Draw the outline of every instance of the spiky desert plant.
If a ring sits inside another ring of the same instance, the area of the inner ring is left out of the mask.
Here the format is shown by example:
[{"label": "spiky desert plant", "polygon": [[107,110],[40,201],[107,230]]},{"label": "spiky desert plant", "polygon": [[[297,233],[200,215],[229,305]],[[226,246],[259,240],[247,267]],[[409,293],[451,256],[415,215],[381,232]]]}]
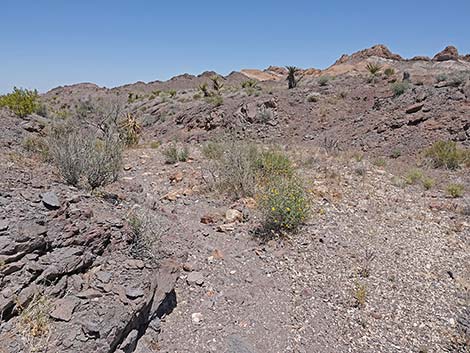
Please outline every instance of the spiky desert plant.
[{"label": "spiky desert plant", "polygon": [[219,94],[224,85],[220,82],[220,77],[215,75],[211,77],[212,85],[213,88],[216,93]]},{"label": "spiky desert plant", "polygon": [[203,83],[201,84],[200,84],[198,88],[199,88],[199,90],[203,93],[204,97],[209,97],[210,95],[210,93],[208,89],[208,85],[207,83]]},{"label": "spiky desert plant", "polygon": [[127,146],[133,146],[138,144],[141,130],[141,126],[138,122],[134,115],[127,113],[125,120],[121,122],[120,127],[120,136]]},{"label": "spiky desert plant", "polygon": [[241,83],[241,87],[244,88],[257,88],[258,81],[251,79],[246,81],[245,81]]},{"label": "spiky desert plant", "polygon": [[382,68],[379,64],[372,63],[368,63],[366,67],[366,68],[369,72],[371,75],[376,76],[379,74]]},{"label": "spiky desert plant", "polygon": [[297,80],[296,75],[300,70],[300,69],[294,66],[286,66],[286,68],[288,71],[287,79],[286,79],[288,82],[288,88],[291,89],[296,87],[301,79],[302,79],[302,77],[298,78]]}]

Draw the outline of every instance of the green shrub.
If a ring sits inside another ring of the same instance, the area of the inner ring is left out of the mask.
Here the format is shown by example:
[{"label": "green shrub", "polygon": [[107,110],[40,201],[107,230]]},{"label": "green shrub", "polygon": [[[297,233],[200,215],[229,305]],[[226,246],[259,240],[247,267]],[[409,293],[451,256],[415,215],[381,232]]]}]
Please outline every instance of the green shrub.
[{"label": "green shrub", "polygon": [[409,83],[405,82],[396,82],[391,85],[391,88],[393,92],[396,97],[401,95],[407,91],[409,87]]},{"label": "green shrub", "polygon": [[386,160],[382,158],[378,158],[373,161],[373,164],[378,167],[385,167],[386,165]]},{"label": "green shrub", "polygon": [[173,98],[177,95],[177,91],[173,89],[171,89],[167,91],[167,94],[172,98]]},{"label": "green shrub", "polygon": [[395,149],[391,152],[390,156],[391,158],[396,159],[400,157],[401,155],[401,151],[399,149]]},{"label": "green shrub", "polygon": [[460,73],[456,73],[449,77],[448,82],[449,85],[453,87],[458,87],[464,83],[467,79],[467,76],[462,72],[458,72]]},{"label": "green shrub", "polygon": [[395,75],[395,71],[394,68],[389,67],[384,70],[384,74],[388,77],[390,77],[394,75]]},{"label": "green shrub", "polygon": [[463,196],[464,190],[464,186],[461,184],[449,184],[447,187],[446,192],[447,190],[447,194],[453,198],[458,198]]},{"label": "green shrub", "polygon": [[262,108],[257,112],[256,119],[257,121],[261,123],[266,123],[270,121],[273,117],[274,114],[273,114],[272,110],[266,108]]},{"label": "green shrub", "polygon": [[14,86],[13,92],[5,95],[0,96],[0,107],[6,107],[10,109],[13,113],[20,117],[24,117],[35,112],[39,107],[39,101],[38,103],[39,96],[37,90],[20,89]]},{"label": "green shrub", "polygon": [[318,102],[319,99],[319,95],[317,94],[312,94],[307,96],[307,101],[313,103]]},{"label": "green shrub", "polygon": [[260,193],[259,198],[260,209],[263,215],[263,225],[266,230],[272,230],[277,232],[290,231],[295,231],[306,219],[309,209],[309,201],[304,187],[299,179],[295,177],[272,177]]},{"label": "green shrub", "polygon": [[431,162],[434,168],[440,168],[444,167],[453,170],[459,168],[460,164],[463,163],[468,164],[470,160],[470,150],[466,149],[462,149],[458,148],[456,142],[450,141],[438,141],[425,151],[425,155]]},{"label": "green shrub", "polygon": [[159,148],[161,144],[160,141],[152,141],[150,144],[150,148],[155,149]]},{"label": "green shrub", "polygon": [[223,103],[223,99],[221,95],[216,94],[214,95],[213,95],[206,97],[206,101],[207,103],[212,105],[216,107],[221,106]]},{"label": "green shrub", "polygon": [[427,190],[431,189],[435,184],[435,180],[429,177],[423,177],[422,180],[423,187]]},{"label": "green shrub", "polygon": [[423,178],[423,172],[419,169],[414,168],[409,171],[405,178],[406,183],[410,185],[415,184]]},{"label": "green shrub", "polygon": [[330,79],[330,77],[326,75],[322,76],[320,76],[317,81],[320,86],[326,86],[328,83]]},{"label": "green shrub", "polygon": [[293,177],[294,171],[291,160],[283,153],[279,151],[274,150],[262,151],[257,159],[256,166],[258,175],[262,180],[266,180],[275,177]]},{"label": "green shrub", "polygon": [[164,149],[162,152],[165,158],[165,163],[170,164],[174,164],[180,162],[186,162],[189,156],[189,151],[187,147],[180,148],[173,144]]}]

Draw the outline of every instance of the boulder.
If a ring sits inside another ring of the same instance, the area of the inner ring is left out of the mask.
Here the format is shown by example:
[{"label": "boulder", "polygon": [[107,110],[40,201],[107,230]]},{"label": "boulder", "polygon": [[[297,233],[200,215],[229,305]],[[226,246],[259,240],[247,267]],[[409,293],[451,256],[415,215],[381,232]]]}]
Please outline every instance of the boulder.
[{"label": "boulder", "polygon": [[40,195],[43,203],[46,208],[52,210],[60,208],[60,202],[58,197],[56,193],[52,192],[47,192]]},{"label": "boulder", "polygon": [[408,107],[405,112],[408,114],[412,114],[417,112],[421,110],[423,108],[424,104],[425,103],[416,103],[418,104],[414,104]]}]

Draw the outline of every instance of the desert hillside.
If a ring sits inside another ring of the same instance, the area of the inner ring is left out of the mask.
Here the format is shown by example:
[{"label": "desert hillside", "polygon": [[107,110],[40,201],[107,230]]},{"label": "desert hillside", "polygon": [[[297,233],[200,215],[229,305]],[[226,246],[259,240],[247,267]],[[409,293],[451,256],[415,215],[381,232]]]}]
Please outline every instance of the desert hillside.
[{"label": "desert hillside", "polygon": [[381,45],[343,56],[326,69],[269,66],[266,70],[246,69],[223,76],[215,72],[179,75],[167,81],[138,82],[110,89],[87,83],[58,87],[43,94],[19,89],[0,98],[0,353],[38,352],[165,353],[225,352],[232,353],[323,353],[470,352],[470,57],[450,46],[432,57],[403,58]]}]

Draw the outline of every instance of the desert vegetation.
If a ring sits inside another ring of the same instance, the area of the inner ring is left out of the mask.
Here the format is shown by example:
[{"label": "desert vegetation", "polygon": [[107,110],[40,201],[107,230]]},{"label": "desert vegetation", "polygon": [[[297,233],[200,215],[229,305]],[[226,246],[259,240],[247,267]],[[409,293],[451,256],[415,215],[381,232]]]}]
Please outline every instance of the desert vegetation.
[{"label": "desert vegetation", "polygon": [[6,107],[10,109],[13,113],[20,117],[24,117],[37,111],[40,107],[39,102],[39,96],[37,90],[31,90],[14,87],[13,91],[11,93],[0,96],[0,107]]},{"label": "desert vegetation", "polygon": [[467,282],[469,191],[468,73],[461,69],[467,65],[463,57],[440,65],[433,59],[402,60],[382,46],[341,57],[335,64],[325,70],[272,67],[262,70],[251,69],[222,76],[211,71],[196,75],[186,74],[167,81],[140,82],[110,89],[88,84],[59,87],[43,94],[18,88],[1,98],[0,181],[0,293],[0,352],[125,352],[161,349],[169,351],[314,351],[321,347],[326,351],[371,353],[393,351],[468,352]]}]

